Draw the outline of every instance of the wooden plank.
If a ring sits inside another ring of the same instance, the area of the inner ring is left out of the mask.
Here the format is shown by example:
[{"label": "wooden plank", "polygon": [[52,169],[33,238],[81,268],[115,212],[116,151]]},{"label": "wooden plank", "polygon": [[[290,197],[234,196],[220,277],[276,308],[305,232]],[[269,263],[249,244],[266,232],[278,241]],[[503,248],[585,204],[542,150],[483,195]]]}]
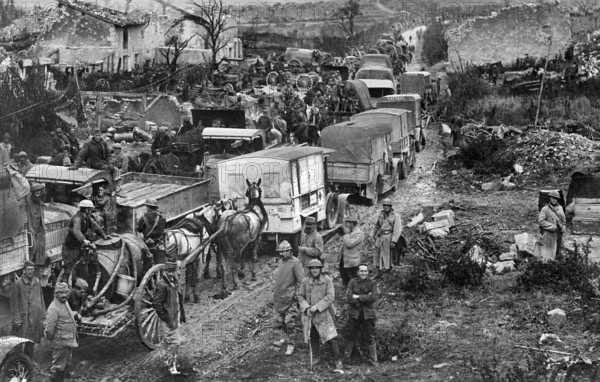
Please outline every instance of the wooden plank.
[{"label": "wooden plank", "polygon": [[600,219],[600,204],[576,204],[574,208],[574,216],[578,218],[587,219]]},{"label": "wooden plank", "polygon": [[572,222],[573,226],[573,231],[572,229],[573,234],[597,235],[600,234],[600,219],[588,219],[574,218]]},{"label": "wooden plank", "polygon": [[573,200],[577,206],[578,203],[579,204],[600,204],[600,198],[574,198]]}]

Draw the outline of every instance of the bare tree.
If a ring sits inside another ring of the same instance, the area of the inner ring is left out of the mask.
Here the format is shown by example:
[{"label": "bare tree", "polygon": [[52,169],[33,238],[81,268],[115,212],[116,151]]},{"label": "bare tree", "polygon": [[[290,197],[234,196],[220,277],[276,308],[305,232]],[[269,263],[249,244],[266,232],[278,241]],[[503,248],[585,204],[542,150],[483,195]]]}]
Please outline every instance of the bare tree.
[{"label": "bare tree", "polygon": [[203,39],[206,49],[210,49],[212,54],[210,65],[212,73],[223,60],[217,61],[220,51],[228,45],[229,39],[225,37],[225,33],[234,27],[228,21],[230,10],[223,0],[209,0],[205,2],[192,1],[188,2],[195,7],[194,12],[185,10],[162,0],[156,0],[160,3],[179,11],[182,15],[178,23],[188,20],[203,28],[205,32],[201,37]]},{"label": "bare tree", "polygon": [[358,0],[349,0],[346,4],[340,8],[338,10],[335,14],[337,21],[337,25],[349,38],[353,38],[355,35],[354,23],[355,17],[361,15],[360,6]]},{"label": "bare tree", "polygon": [[161,55],[164,57],[171,76],[174,75],[177,70],[177,65],[179,57],[181,56],[191,40],[197,35],[195,34],[188,38],[182,38],[181,32],[181,28],[171,28],[167,33],[165,42],[165,46],[168,48],[164,51],[160,51]]}]

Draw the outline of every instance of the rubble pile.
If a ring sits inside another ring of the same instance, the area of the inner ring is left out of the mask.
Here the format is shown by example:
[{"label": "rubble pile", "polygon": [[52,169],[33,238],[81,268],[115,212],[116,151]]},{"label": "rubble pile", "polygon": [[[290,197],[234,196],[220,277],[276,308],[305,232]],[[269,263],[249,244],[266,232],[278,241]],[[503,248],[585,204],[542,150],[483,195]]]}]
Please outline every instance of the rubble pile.
[{"label": "rubble pile", "polygon": [[600,148],[600,143],[592,141],[578,134],[571,134],[560,132],[554,132],[545,130],[541,130],[530,133],[525,136],[517,138],[517,144],[513,146],[513,152],[517,155],[518,159],[517,163],[523,167],[523,176],[530,176],[543,175],[544,168],[548,166],[552,167],[556,171],[567,170],[574,166],[583,165],[591,165],[596,159],[595,151]]}]

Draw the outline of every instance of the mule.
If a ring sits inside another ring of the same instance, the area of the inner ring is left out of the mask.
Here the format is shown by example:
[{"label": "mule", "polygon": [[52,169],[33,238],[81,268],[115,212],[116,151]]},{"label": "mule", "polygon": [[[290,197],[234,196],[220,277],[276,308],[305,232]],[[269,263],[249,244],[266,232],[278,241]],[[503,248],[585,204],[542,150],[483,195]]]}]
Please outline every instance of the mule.
[{"label": "mule", "polygon": [[[233,288],[238,290],[238,282],[236,277],[243,278],[245,277],[244,273],[238,269],[238,264],[242,262],[244,249],[249,245],[252,252],[251,266],[252,280],[256,280],[255,265],[257,258],[257,252],[260,245],[262,234],[269,219],[261,199],[262,195],[262,190],[260,187],[261,179],[256,182],[251,182],[246,178],[248,188],[246,194],[249,201],[247,206],[244,210],[233,213],[229,216],[220,219],[218,227],[222,232],[218,237],[218,245],[219,251],[228,264],[232,278]],[[223,290],[227,290],[226,275],[222,267],[223,276],[222,281]]]}]

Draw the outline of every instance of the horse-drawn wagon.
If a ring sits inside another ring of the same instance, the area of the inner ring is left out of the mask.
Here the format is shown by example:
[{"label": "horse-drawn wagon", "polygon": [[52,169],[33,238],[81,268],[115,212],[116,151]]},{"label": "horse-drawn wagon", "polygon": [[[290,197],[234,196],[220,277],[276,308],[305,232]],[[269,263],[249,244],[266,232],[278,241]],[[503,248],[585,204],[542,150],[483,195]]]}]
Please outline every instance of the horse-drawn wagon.
[{"label": "horse-drawn wagon", "polygon": [[[109,240],[95,240],[100,276],[98,286],[84,306],[84,316],[78,333],[87,335],[114,338],[133,322],[141,342],[152,350],[159,345],[163,335],[163,328],[152,305],[154,289],[165,271],[165,264],[155,263],[143,239],[135,234],[135,223],[142,213],[143,201],[150,197],[156,198],[169,225],[179,222],[182,217],[199,210],[205,214],[207,225],[215,221],[218,207],[206,203],[208,199],[208,180],[130,173],[124,175],[120,195],[117,199],[118,225],[119,234],[111,235]],[[26,180],[0,166],[0,264],[0,291],[6,297],[12,284],[18,277],[25,261],[29,259],[28,244],[28,217],[26,205],[29,181],[45,183],[48,190],[47,201],[44,205],[45,250],[51,263],[42,271],[42,287],[52,287],[61,277],[62,244],[67,233],[70,220],[77,210],[69,204],[88,194],[91,180],[110,179],[109,172],[89,169],[70,170],[66,168],[46,165],[34,165]],[[215,237],[209,238],[206,231],[190,234],[185,248],[177,242],[174,254],[181,262],[180,271],[189,271],[188,265],[193,265]],[[79,261],[73,268],[69,277],[71,281],[76,277],[87,279],[94,277],[86,265]],[[169,240],[177,240],[175,229],[169,229],[164,244],[165,251],[170,252],[173,248]],[[183,289],[190,278],[188,273],[181,279]],[[22,192],[15,189],[15,179]]]}]

